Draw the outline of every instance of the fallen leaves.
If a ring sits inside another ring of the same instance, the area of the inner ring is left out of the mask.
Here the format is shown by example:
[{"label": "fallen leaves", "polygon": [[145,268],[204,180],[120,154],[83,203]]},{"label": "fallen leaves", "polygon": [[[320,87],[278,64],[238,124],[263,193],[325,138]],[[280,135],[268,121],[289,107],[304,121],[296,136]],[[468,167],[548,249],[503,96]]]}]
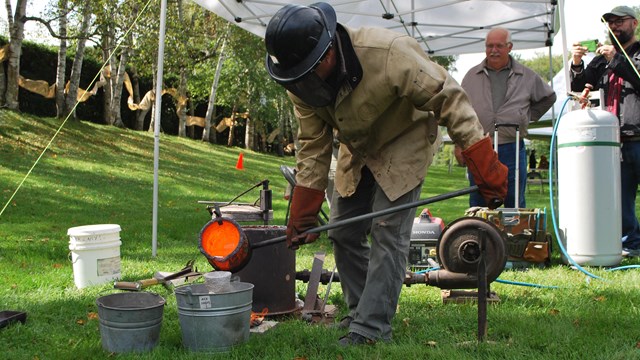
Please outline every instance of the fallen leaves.
[{"label": "fallen leaves", "polygon": [[410,324],[410,318],[404,318],[402,321],[404,325],[408,327]]},{"label": "fallen leaves", "polygon": [[82,326],[84,326],[88,320],[95,320],[99,318],[98,314],[95,312],[91,312],[87,313],[87,320],[84,319],[80,319],[76,320],[76,324]]}]

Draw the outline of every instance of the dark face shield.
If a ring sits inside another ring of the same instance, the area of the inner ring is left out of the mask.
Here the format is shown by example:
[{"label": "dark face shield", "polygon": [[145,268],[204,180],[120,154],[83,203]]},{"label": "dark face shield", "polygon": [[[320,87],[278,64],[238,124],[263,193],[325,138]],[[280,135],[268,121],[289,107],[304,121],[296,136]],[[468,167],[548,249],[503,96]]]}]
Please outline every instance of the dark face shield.
[{"label": "dark face shield", "polygon": [[279,84],[299,98],[308,105],[314,107],[323,107],[331,105],[335,100],[336,94],[336,90],[319,77],[314,71],[310,71],[305,75],[293,82],[282,82],[278,81]]}]

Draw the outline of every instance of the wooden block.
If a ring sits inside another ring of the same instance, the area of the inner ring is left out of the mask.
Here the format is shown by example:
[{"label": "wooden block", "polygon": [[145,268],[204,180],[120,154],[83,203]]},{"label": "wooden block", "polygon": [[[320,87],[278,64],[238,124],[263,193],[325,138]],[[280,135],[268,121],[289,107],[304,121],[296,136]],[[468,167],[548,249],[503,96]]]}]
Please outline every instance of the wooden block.
[{"label": "wooden block", "polygon": [[[477,291],[471,290],[441,290],[441,296],[444,304],[451,303],[477,303],[478,299],[478,295]],[[490,292],[487,298],[487,303],[491,304],[500,302],[499,298],[495,292]]]},{"label": "wooden block", "polygon": [[259,325],[254,327],[250,327],[250,333],[256,333],[260,334],[263,333],[276,326],[278,323],[277,321],[265,320]]}]

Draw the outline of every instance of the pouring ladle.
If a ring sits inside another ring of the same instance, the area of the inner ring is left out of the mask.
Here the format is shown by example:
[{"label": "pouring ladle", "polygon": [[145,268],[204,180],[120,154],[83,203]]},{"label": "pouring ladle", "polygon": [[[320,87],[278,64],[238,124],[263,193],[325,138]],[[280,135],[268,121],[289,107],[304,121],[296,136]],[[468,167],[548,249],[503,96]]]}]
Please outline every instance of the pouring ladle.
[{"label": "pouring ladle", "polygon": [[[250,244],[248,239],[237,222],[228,218],[217,216],[207,223],[200,232],[199,249],[216,270],[236,272],[242,269],[248,262],[254,249],[272,245],[285,241],[287,236],[277,237],[254,244]],[[478,186],[469,187],[409,203],[335,222],[330,223],[310,229],[305,233],[318,233],[332,229],[349,225],[360,221],[367,220],[428,204],[437,202],[468,194],[478,190]]]}]

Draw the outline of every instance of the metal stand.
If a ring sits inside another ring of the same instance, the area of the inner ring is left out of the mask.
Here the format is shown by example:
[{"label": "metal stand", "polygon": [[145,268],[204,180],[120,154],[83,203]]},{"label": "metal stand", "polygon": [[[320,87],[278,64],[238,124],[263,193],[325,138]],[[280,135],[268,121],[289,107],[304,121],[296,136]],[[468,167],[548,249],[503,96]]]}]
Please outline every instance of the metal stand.
[{"label": "metal stand", "polygon": [[324,270],[323,268],[325,256],[325,253],[320,252],[315,254],[311,272],[309,276],[307,290],[302,311],[302,318],[313,323],[324,322],[333,322],[336,310],[335,306],[327,305],[328,296],[335,272],[335,270],[331,273],[331,277],[329,280],[324,300],[320,299],[318,295],[318,290]]},{"label": "metal stand", "polygon": [[487,237],[488,235],[485,229],[478,229],[479,250],[477,268],[477,291],[451,290],[442,290],[443,303],[450,303],[477,302],[478,310],[478,321],[477,336],[478,342],[484,342],[486,337],[487,329],[487,304],[499,302],[497,295],[490,290],[490,285],[487,279],[487,265],[486,261]]},{"label": "metal stand", "polygon": [[519,176],[519,171],[520,165],[519,163],[520,157],[519,153],[520,149],[520,135],[519,124],[494,124],[495,131],[494,132],[494,151],[498,154],[498,127],[506,127],[515,128],[516,135],[515,164],[515,173],[514,202],[514,208],[519,208],[520,189]]},{"label": "metal stand", "polygon": [[[237,196],[232,200],[228,202],[202,201],[197,202],[201,204],[208,204],[207,209],[213,217],[216,207],[220,208],[221,216],[240,222],[251,222],[262,221],[265,225],[269,225],[269,222],[273,220],[272,199],[272,192],[269,188],[269,180],[266,179],[254,185],[249,189]],[[235,200],[261,185],[259,201],[259,206],[247,203],[236,203]]]},{"label": "metal stand", "polygon": [[486,232],[480,228],[479,232],[480,236],[480,255],[478,263],[478,270],[477,274],[478,278],[478,334],[477,332],[478,342],[484,342],[487,329],[487,295],[489,290],[489,286],[486,275],[486,264],[485,260],[486,252]]}]

